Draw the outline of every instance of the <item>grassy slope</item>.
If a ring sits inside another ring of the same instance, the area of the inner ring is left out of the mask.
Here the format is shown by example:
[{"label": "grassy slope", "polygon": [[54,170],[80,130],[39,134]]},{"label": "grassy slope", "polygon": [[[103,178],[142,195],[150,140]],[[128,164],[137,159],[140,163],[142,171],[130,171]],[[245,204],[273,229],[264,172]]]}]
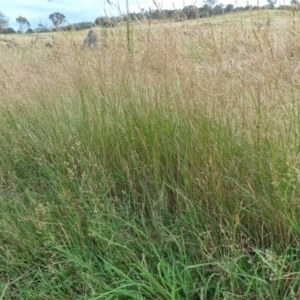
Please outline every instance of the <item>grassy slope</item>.
[{"label": "grassy slope", "polygon": [[[286,22],[290,18],[291,12],[283,10],[264,10],[259,12],[255,11],[246,11],[240,12],[226,13],[223,15],[210,18],[206,18],[195,20],[191,20],[186,23],[175,23],[168,20],[165,22],[159,23],[156,20],[152,21],[152,26],[175,26],[180,28],[185,26],[187,23],[189,26],[198,25],[202,25],[213,24],[218,25],[222,24],[226,26],[229,26],[233,24],[240,23],[243,19],[243,24],[247,26],[254,22],[262,23],[264,24],[268,21],[275,24],[279,26]],[[71,33],[67,32],[40,33],[41,41],[42,45],[52,41],[51,36],[57,36],[62,39],[68,38],[70,35],[77,41],[83,41],[87,34],[88,30],[83,30],[81,31],[76,31]],[[9,34],[5,36],[8,40],[9,39],[15,40],[23,46],[30,46],[31,42],[30,41],[36,37],[36,34]],[[138,24],[143,26],[147,26],[147,20],[143,20]],[[119,26],[125,27],[125,22]],[[101,29],[97,29],[97,31],[101,31]]]},{"label": "grassy slope", "polygon": [[265,26],[261,29],[246,22],[244,28],[236,27],[236,22],[215,28],[193,24],[180,24],[186,29],[165,26],[133,28],[134,55],[128,56],[123,29],[103,32],[104,47],[101,52],[87,52],[65,45],[50,51],[41,49],[0,52],[0,93],[1,97],[0,172],[1,193],[0,210],[0,299],[297,299],[299,295],[299,233],[299,127],[298,104],[299,76],[295,71],[300,53],[298,47],[298,23],[289,15],[283,28]]}]

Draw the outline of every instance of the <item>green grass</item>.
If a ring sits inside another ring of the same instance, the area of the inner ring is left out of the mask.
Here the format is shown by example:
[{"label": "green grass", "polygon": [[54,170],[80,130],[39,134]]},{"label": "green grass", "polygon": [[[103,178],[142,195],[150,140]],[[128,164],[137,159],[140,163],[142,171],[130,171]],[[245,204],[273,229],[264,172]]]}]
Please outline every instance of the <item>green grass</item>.
[{"label": "green grass", "polygon": [[[16,113],[2,109],[1,160],[1,260],[2,299],[146,299],[286,299],[299,287],[299,242],[296,238],[299,234],[299,208],[295,200],[297,174],[289,173],[284,155],[273,141],[262,141],[263,146],[259,151],[236,134],[233,129],[205,117],[204,108],[188,108],[185,104],[172,109],[167,100],[149,105],[142,95],[139,104],[124,101],[121,94],[119,101],[114,102],[91,95],[66,108],[61,104],[19,108]],[[281,182],[275,185],[280,174]]]},{"label": "green grass", "polygon": [[[1,65],[0,102],[0,299],[234,299],[298,299],[300,295],[300,255],[299,156],[298,77],[291,72],[295,62],[290,56],[285,60],[273,32],[251,31],[249,46],[252,50],[249,57],[238,39],[244,36],[242,29],[231,39],[227,37],[222,48],[217,31],[200,31],[202,44],[188,36],[185,40],[170,28],[161,35],[150,32],[148,48],[143,52],[143,47],[129,55],[125,46],[115,51],[115,44],[99,53],[57,50],[50,52],[26,52],[22,57],[0,54],[10,68]],[[22,87],[15,93],[7,88],[15,85]],[[132,42],[136,44],[136,36],[140,33],[135,29]],[[269,54],[271,47],[274,58]]]}]

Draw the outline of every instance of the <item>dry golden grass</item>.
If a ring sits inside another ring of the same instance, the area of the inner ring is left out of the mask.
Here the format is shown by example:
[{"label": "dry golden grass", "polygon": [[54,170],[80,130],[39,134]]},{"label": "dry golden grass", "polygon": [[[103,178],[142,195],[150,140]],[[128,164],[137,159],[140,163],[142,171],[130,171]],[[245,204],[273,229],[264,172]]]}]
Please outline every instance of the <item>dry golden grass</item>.
[{"label": "dry golden grass", "polygon": [[[188,94],[192,105],[203,105],[211,108],[212,113],[218,112],[226,119],[231,120],[238,126],[255,127],[259,126],[262,130],[268,132],[267,128],[281,127],[289,122],[298,102],[299,76],[297,69],[300,59],[300,42],[299,23],[297,17],[286,11],[253,11],[182,23],[175,23],[171,26],[167,24],[150,24],[146,22],[140,25],[135,24],[131,28],[133,55],[128,55],[125,26],[112,29],[95,29],[101,37],[101,52],[84,51],[80,48],[87,32],[55,33],[61,45],[53,49],[48,49],[43,45],[52,38],[50,34],[40,34],[41,39],[38,47],[34,50],[30,46],[30,41],[34,36],[18,36],[14,37],[23,47],[14,51],[5,48],[0,54],[0,69],[2,102],[35,101],[33,96],[42,93],[43,97],[55,102],[55,94],[60,92],[66,100],[72,100],[73,87],[84,82],[92,86],[96,94],[102,85],[112,93],[113,99],[114,87],[122,86],[122,82],[128,80],[132,82],[132,92],[146,85],[148,93],[154,93],[167,87],[175,104],[182,101],[182,95]],[[262,22],[263,26],[257,26],[257,22]]]}]

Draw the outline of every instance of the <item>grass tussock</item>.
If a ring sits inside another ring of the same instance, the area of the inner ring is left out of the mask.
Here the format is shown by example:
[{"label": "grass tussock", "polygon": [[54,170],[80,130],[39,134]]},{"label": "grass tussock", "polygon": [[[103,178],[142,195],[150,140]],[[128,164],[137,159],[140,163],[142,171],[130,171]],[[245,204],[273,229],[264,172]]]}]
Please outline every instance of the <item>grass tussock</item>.
[{"label": "grass tussock", "polygon": [[62,43],[54,49],[24,47],[13,51],[0,51],[0,215],[0,299],[298,299],[300,295],[299,221],[300,217],[299,196],[299,75],[297,67],[300,60],[298,16],[272,18],[269,12],[259,11],[242,17],[201,22],[176,24],[141,24],[130,27],[131,48],[128,53],[126,28],[102,29],[101,34],[101,51],[83,51],[71,34],[61,37]]}]

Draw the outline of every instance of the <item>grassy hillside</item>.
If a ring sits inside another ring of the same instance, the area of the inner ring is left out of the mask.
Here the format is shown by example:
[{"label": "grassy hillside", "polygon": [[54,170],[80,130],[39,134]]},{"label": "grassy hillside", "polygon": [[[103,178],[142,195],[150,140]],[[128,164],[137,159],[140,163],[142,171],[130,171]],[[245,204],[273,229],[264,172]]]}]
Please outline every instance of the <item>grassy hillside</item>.
[{"label": "grassy hillside", "polygon": [[51,49],[41,46],[32,50],[25,41],[22,48],[0,50],[0,64],[0,299],[262,299],[298,299],[300,295],[300,273],[299,138],[300,38],[299,15],[264,11],[241,16],[233,15],[184,23],[135,25],[130,27],[131,53],[128,49],[125,27],[101,30],[101,51],[81,50],[81,37],[71,34],[57,33],[63,42]]},{"label": "grassy hillside", "polygon": [[[264,9],[259,11],[245,11],[226,13],[208,18],[202,18],[195,20],[188,20],[184,22],[175,22],[169,19],[159,21],[157,20],[151,20],[151,24],[152,28],[161,27],[175,27],[179,29],[183,29],[192,26],[206,26],[211,25],[216,26],[229,27],[237,25],[242,22],[243,26],[257,26],[266,25],[281,26],[287,24],[293,16],[293,12],[286,10],[277,10],[279,9],[269,10]],[[54,32],[38,33],[41,40],[40,46],[42,46],[46,43],[52,41],[51,35],[63,40],[69,40],[71,37],[80,43],[86,36],[88,32],[88,28],[87,30],[83,30],[71,32]],[[30,34],[6,34],[5,38],[16,41],[24,47],[29,47],[31,44],[31,40],[36,39],[36,33]],[[99,33],[108,32],[119,30],[126,30],[126,22],[121,22],[117,23],[117,28],[109,29],[96,26],[95,30]],[[146,30],[149,24],[149,20],[145,19],[141,20],[132,23],[132,26],[141,29]],[[293,17],[297,19],[297,15]]]}]

